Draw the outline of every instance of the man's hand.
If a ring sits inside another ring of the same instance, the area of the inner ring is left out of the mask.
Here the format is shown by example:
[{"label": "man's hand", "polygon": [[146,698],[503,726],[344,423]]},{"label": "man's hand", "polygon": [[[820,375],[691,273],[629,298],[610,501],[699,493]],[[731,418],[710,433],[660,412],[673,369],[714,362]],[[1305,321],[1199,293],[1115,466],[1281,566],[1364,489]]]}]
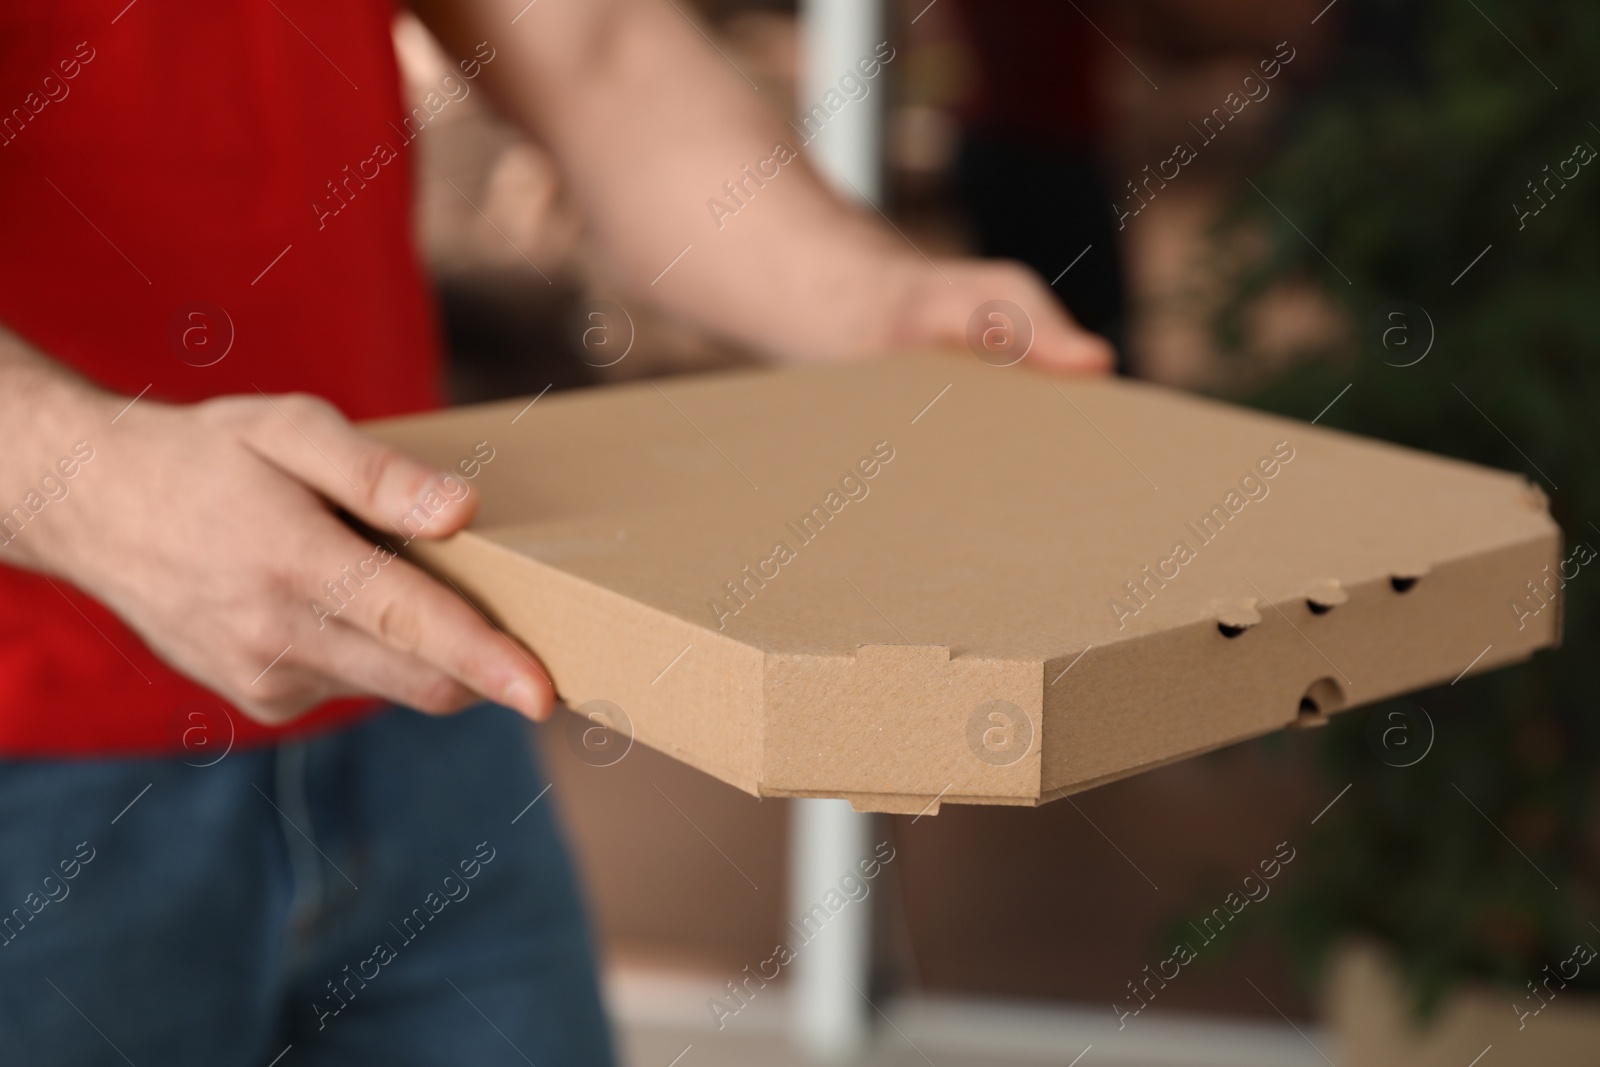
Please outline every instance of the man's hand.
[{"label": "man's hand", "polygon": [[1025,350],[1027,360],[1040,366],[1067,372],[1102,373],[1114,366],[1114,354],[1109,342],[1076,324],[1032,269],[1010,261],[951,258],[931,264],[920,260],[906,262],[897,279],[898,295],[886,320],[886,348],[925,346],[962,348],[972,343],[973,321],[985,304],[1000,300],[1020,307],[1026,320],[1006,323],[1006,329],[1027,331],[1032,337]]},{"label": "man's hand", "polygon": [[398,545],[407,539],[447,537],[468,523],[477,503],[461,478],[427,467],[361,435],[329,403],[302,395],[227,397],[188,407],[140,401],[109,426],[125,399],[95,394],[83,403],[104,429],[94,433],[95,461],[83,467],[68,505],[50,509],[12,544],[9,560],[62,576],[108,605],[169,662],[262,722],[281,723],[334,696],[372,693],[421,710],[445,714],[486,696],[537,719],[548,716],[555,696],[548,675],[527,651],[491,626],[470,604],[415,567],[357,535],[331,511],[341,507]]}]

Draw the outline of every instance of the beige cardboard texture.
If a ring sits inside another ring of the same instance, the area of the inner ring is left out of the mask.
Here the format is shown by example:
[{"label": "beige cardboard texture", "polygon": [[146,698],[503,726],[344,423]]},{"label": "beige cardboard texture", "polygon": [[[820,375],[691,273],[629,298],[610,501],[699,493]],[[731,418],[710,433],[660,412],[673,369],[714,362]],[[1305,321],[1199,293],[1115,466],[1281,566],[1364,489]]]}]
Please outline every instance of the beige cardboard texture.
[{"label": "beige cardboard texture", "polygon": [[944,802],[1032,804],[1285,726],[1318,724],[1332,712],[1523,659],[1559,639],[1559,606],[1540,611],[1527,586],[1560,560],[1560,535],[1542,495],[1523,478],[1125,380],[1059,378],[951,354],[912,354],[883,361],[628,384],[368,424],[378,437],[471,478],[483,501],[472,529],[442,543],[412,541],[405,552],[444,577],[541,656],[569,705],[620,708],[634,737],[756,795],[847,797],[861,809],[933,812]]}]

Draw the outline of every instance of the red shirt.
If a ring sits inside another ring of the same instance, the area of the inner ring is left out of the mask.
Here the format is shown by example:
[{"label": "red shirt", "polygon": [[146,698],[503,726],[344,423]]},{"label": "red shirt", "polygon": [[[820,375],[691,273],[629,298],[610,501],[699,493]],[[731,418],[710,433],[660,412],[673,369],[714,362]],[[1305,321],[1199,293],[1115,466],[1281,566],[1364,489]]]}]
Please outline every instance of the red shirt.
[{"label": "red shirt", "polygon": [[1074,6],[1055,0],[962,0],[955,8],[960,32],[977,59],[977,78],[973,93],[964,104],[962,118],[971,127],[1004,133],[1042,146],[1093,150],[1099,148],[1108,132],[1106,111],[1099,86],[1102,82],[1098,68],[1105,49],[1097,26],[1116,13],[1107,4],[1089,1]]},{"label": "red shirt", "polygon": [[[411,240],[411,163],[391,34],[392,0],[13,0],[0,5],[0,322],[44,352],[118,392],[184,403],[230,393],[308,391],[328,398],[354,419],[436,407],[439,345],[431,297]],[[220,753],[230,735],[243,746],[285,735],[243,717],[167,666],[104,607],[67,584],[0,565],[0,756],[189,752],[194,759]],[[371,701],[342,701],[317,710],[289,728],[299,733],[348,720],[373,706]]]}]

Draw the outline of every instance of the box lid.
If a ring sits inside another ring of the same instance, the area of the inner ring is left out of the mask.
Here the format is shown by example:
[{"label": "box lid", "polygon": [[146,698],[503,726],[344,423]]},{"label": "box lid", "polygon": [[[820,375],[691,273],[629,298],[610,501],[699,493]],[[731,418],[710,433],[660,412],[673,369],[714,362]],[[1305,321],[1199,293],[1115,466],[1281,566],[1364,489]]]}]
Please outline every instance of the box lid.
[{"label": "box lid", "polygon": [[367,424],[376,437],[473,477],[483,502],[473,528],[442,543],[415,541],[404,549],[540,654],[568,705],[758,796],[845,796],[862,809],[932,813],[944,802],[1032,804],[1285,726],[1319,724],[1332,712],[1522,659],[1559,639],[1559,612],[1530,591],[1559,560],[1560,536],[1543,496],[1525,478],[1127,380],[1061,378],[955,355],[917,353],[887,360],[626,384]]}]

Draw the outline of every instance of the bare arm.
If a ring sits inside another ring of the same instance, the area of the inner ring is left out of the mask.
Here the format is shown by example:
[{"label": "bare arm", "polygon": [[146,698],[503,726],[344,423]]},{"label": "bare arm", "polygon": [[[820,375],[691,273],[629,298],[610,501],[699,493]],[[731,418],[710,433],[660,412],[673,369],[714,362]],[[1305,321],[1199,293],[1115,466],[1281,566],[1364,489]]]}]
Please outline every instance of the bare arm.
[{"label": "bare arm", "polygon": [[[706,42],[684,14],[665,0],[540,0],[524,9],[527,0],[415,0],[419,13],[452,52],[469,58],[483,41],[495,56],[480,74],[510,117],[553,150],[590,213],[602,247],[639,291],[721,333],[780,356],[825,358],[862,354],[898,345],[962,342],[969,316],[985,299],[1010,299],[1029,311],[1038,334],[1035,353],[1051,364],[1078,369],[1104,369],[1109,348],[1071,323],[1036,276],[1014,264],[942,259],[936,267],[876,217],[847,206],[831,193],[803,160],[787,164],[720,230],[706,204],[743,170],[770,158],[780,141],[798,150],[800,140],[774,116],[770,104]],[[687,245],[691,248],[660,281],[651,282]]]}]

